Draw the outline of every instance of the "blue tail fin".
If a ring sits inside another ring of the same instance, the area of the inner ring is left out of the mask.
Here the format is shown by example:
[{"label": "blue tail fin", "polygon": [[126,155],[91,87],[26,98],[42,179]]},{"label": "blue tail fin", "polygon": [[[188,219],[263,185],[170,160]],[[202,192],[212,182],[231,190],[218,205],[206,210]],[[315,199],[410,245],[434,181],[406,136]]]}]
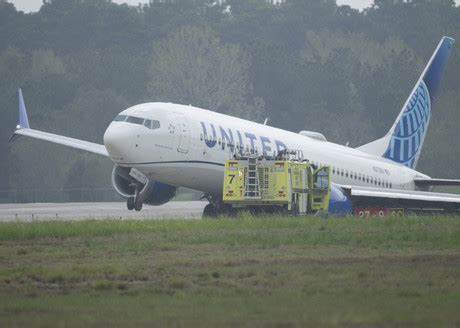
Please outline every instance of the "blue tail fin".
[{"label": "blue tail fin", "polygon": [[443,37],[423,72],[393,125],[385,137],[357,148],[371,154],[381,156],[411,168],[415,169],[420,155],[430,120],[432,106],[437,96],[441,78],[443,74],[454,40],[448,37]]}]

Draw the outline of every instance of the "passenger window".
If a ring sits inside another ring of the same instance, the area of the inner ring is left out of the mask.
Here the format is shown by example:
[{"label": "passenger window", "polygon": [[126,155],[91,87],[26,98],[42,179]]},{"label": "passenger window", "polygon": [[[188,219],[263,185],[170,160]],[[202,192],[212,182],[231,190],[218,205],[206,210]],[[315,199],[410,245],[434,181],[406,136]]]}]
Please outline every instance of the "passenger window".
[{"label": "passenger window", "polygon": [[349,171],[347,169],[346,172],[345,176],[348,178],[349,174]]}]

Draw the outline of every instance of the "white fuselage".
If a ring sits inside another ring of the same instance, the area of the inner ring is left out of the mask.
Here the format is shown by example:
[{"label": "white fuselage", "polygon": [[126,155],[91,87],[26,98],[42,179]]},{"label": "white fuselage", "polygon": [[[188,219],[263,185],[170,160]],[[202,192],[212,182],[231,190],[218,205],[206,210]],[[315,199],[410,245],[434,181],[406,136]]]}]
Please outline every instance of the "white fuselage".
[{"label": "white fuselage", "polygon": [[222,192],[224,162],[231,157],[234,152],[242,149],[253,149],[260,154],[265,153],[270,155],[283,148],[302,150],[305,158],[314,163],[331,166],[332,180],[335,184],[411,190],[415,189],[414,178],[427,176],[397,163],[378,157],[367,154],[355,149],[272,127],[194,107],[167,103],[145,103],[127,109],[119,114],[137,118],[157,121],[160,123],[154,129],[145,127],[139,119],[134,123],[119,121],[112,122],[105,132],[104,143],[111,158],[116,165],[136,168],[152,180],[168,184],[185,187],[216,195]]}]

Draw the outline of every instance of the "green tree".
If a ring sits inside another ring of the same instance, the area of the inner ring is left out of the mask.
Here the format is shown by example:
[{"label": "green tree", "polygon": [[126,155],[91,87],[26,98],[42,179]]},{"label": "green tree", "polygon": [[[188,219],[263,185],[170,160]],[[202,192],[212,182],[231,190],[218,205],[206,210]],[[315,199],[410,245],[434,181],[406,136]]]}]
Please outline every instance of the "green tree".
[{"label": "green tree", "polygon": [[161,101],[169,101],[184,104],[189,104],[219,112],[249,118],[261,118],[263,111],[263,104],[261,100],[252,96],[252,89],[247,71],[249,64],[247,57],[239,47],[234,45],[222,44],[219,39],[211,30],[192,27],[187,27],[174,32],[165,40],[154,45],[151,69],[151,80],[149,84],[149,95],[152,100]]}]

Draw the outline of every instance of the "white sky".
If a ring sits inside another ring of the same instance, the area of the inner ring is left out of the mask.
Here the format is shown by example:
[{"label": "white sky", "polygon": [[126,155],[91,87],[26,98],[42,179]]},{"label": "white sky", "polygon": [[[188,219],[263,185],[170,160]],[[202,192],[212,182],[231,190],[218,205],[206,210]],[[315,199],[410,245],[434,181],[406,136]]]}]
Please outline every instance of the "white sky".
[{"label": "white sky", "polygon": [[[18,10],[26,12],[38,11],[42,4],[42,0],[7,0],[8,2],[13,3]],[[337,0],[338,5],[344,4],[348,4],[355,8],[361,9],[366,7],[370,5],[374,0]],[[137,5],[140,3],[148,3],[150,0],[112,0],[113,2],[118,3],[127,3],[131,5]]]},{"label": "white sky", "polygon": [[[14,4],[17,9],[25,12],[38,11],[42,4],[42,0],[6,0],[9,2]],[[374,0],[337,0],[338,5],[347,4],[354,8],[361,9],[369,6]],[[136,6],[140,3],[148,3],[150,0],[112,0],[113,2],[118,3],[127,3],[131,5],[136,5]],[[457,5],[460,1],[460,0],[456,0]]]}]

